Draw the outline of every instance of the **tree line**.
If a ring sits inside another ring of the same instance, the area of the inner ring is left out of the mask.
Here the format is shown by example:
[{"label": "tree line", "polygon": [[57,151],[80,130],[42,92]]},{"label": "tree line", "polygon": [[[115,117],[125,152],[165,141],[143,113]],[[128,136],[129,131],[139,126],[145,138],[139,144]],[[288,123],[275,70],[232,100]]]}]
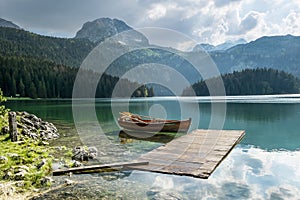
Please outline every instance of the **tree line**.
[{"label": "tree line", "polygon": [[[291,74],[281,71],[273,69],[258,68],[256,69],[245,69],[241,71],[237,72],[237,71],[223,75],[221,77],[224,83],[225,90],[227,95],[261,95],[284,94],[295,94],[300,92],[300,79],[296,77]],[[195,92],[197,96],[209,96],[210,94],[206,84],[204,80],[202,80],[192,85],[192,88]],[[183,93],[183,95],[189,95],[191,88],[187,88]],[[215,78],[213,78],[206,81],[211,81],[213,82]]]},{"label": "tree line", "polygon": [[[71,98],[73,87],[78,70],[78,68],[73,68],[58,64],[51,61],[47,61],[39,59],[26,58],[20,57],[6,57],[0,56],[0,88],[2,88],[4,96],[9,96],[16,97],[14,96],[37,98]],[[105,74],[103,74],[97,85],[95,97],[98,98],[107,98],[111,97],[113,89],[118,81],[121,81],[121,84],[124,89],[124,93],[118,95],[125,97],[129,95],[125,92],[133,88],[137,88],[132,95],[136,97],[153,96],[153,89],[149,88],[145,86],[141,86],[137,83],[133,83],[126,79],[121,79]],[[86,70],[82,74],[86,88],[98,81],[99,76],[96,72]]]}]

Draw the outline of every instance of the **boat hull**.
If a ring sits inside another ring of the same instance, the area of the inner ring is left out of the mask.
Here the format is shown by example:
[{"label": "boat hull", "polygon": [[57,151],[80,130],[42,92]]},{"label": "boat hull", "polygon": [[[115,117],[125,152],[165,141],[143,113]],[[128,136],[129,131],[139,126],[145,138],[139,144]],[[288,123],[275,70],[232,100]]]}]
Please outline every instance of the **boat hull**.
[{"label": "boat hull", "polygon": [[181,121],[173,120],[158,121],[152,122],[150,120],[146,120],[143,122],[138,122],[130,120],[118,119],[119,126],[126,130],[134,131],[151,132],[187,132],[189,128],[191,123],[191,119]]}]

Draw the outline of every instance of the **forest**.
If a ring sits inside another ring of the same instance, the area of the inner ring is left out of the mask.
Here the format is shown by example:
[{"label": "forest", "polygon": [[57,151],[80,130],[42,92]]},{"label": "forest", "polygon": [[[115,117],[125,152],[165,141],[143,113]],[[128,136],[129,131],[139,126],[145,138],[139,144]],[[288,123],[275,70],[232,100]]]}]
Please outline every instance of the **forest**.
[{"label": "forest", "polygon": [[[0,87],[3,90],[4,96],[15,97],[14,96],[36,98],[71,98],[74,82],[79,68],[73,68],[57,64],[51,61],[40,60],[36,59],[31,59],[20,57],[6,57],[0,56]],[[153,89],[142,86],[124,79],[119,80],[119,78],[104,74],[103,75],[98,83],[95,98],[110,98],[116,83],[120,80],[125,92],[131,89],[128,88],[137,88],[135,92],[131,95],[135,97],[153,96]],[[91,71],[86,71],[82,72],[86,87],[95,83],[99,75]],[[129,95],[126,92],[120,96],[125,97]]]},{"label": "forest", "polygon": [[[226,95],[261,95],[284,94],[294,94],[299,93],[300,85],[300,79],[296,77],[291,74],[273,69],[259,68],[257,69],[247,69],[237,72],[229,73],[221,76],[223,80],[225,88]],[[197,96],[206,96],[210,95],[208,89],[204,80],[202,80],[197,83],[192,85],[192,87],[195,92]],[[191,88],[187,88],[183,93],[183,95],[188,95]],[[207,80],[208,81],[213,81],[214,77],[213,79]]]},{"label": "forest", "polygon": [[[26,31],[17,29],[0,27],[0,86],[5,96],[14,97],[47,98],[71,98],[74,82],[81,63],[88,53],[97,45],[86,39],[72,39],[43,36]],[[118,95],[125,96],[131,95],[124,92],[131,88],[137,88],[132,95],[133,97],[153,96],[153,89],[142,86],[124,79],[119,80],[119,78],[104,74],[98,83],[95,98],[105,98],[110,97],[117,81],[121,81],[124,93]],[[86,79],[85,85],[93,84],[99,75],[91,71],[85,71],[83,74]]]},{"label": "forest", "polygon": [[[5,96],[17,97],[46,98],[71,98],[74,82],[81,63],[96,44],[86,39],[69,38],[59,38],[43,36],[19,29],[0,27],[0,86]],[[122,75],[135,66],[146,63],[159,64],[167,65],[176,70],[192,83],[192,87],[198,96],[205,96],[210,95],[204,80],[197,81],[201,78],[191,65],[175,53],[170,52],[166,49],[154,48],[142,50],[131,52],[122,56],[114,61],[108,69],[107,73],[114,75],[108,75],[104,74],[98,83],[96,91],[95,97],[110,97],[115,86],[118,81],[122,81],[123,93],[121,96],[129,96],[125,93],[132,88],[139,88],[131,95],[137,97],[152,96],[156,95],[160,96],[171,95],[167,90],[161,90],[161,87],[152,85],[144,86],[139,86],[138,84],[125,79],[119,80]],[[258,68],[260,69],[246,69],[242,71],[224,74],[222,77],[227,95],[259,95],[276,94],[299,93],[299,89],[300,83],[299,79],[290,74],[274,69]],[[92,71],[85,71],[83,74],[87,87],[97,80],[98,74]],[[182,95],[188,95],[191,88],[187,88]],[[138,76],[152,75],[146,71]],[[159,68],[156,73],[160,73]]]},{"label": "forest", "polygon": [[39,35],[31,32],[19,29],[0,27],[0,55],[5,56],[11,57],[11,56],[31,58],[38,58],[42,60],[46,60],[55,62],[55,63],[73,67],[79,67],[83,60],[88,54],[95,46],[95,44],[86,39],[63,38],[59,38]]}]

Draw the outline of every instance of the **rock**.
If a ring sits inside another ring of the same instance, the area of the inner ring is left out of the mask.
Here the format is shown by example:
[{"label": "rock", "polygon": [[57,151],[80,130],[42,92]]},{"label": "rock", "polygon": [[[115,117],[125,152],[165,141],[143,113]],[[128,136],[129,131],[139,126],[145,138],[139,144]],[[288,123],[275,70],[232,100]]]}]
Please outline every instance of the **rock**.
[{"label": "rock", "polygon": [[47,185],[52,183],[55,181],[50,177],[47,176],[45,177],[41,180],[41,184],[43,185]]},{"label": "rock", "polygon": [[68,186],[73,185],[75,182],[69,179],[65,179],[65,184]]},{"label": "rock", "polygon": [[95,159],[97,157],[97,153],[98,151],[96,147],[90,147],[88,148],[89,154],[89,158],[91,159]]},{"label": "rock", "polygon": [[33,122],[41,122],[42,120],[36,116],[32,114],[30,114],[26,117],[29,119]]},{"label": "rock", "polygon": [[39,122],[35,122],[34,125],[35,130],[36,129],[40,129],[41,127],[40,123]]},{"label": "rock", "polygon": [[24,117],[21,117],[20,119],[22,123],[23,123],[27,126],[33,127],[34,125],[30,120]]},{"label": "rock", "polygon": [[[18,119],[17,128],[22,129],[21,134],[21,136],[25,136],[32,139],[37,140],[41,140],[46,141],[58,138],[59,134],[57,129],[53,124],[48,122],[42,121],[42,119],[37,117],[36,115],[27,113],[28,112],[17,112],[17,115],[20,116],[19,121]],[[20,138],[24,140],[24,137]]]},{"label": "rock", "polygon": [[8,158],[4,156],[0,156],[0,164],[6,164],[4,163],[8,162]]},{"label": "rock", "polygon": [[74,160],[72,164],[72,167],[78,167],[83,166],[81,165],[83,164],[78,161]]},{"label": "rock", "polygon": [[20,181],[16,183],[15,186],[18,187],[24,187],[25,185],[26,184],[22,181]]},{"label": "rock", "polygon": [[18,173],[19,172],[24,171],[28,172],[29,171],[29,167],[25,165],[20,165],[22,166],[18,166],[15,171]]},{"label": "rock", "polygon": [[33,139],[37,139],[38,137],[39,136],[35,133],[29,132],[28,136]]},{"label": "rock", "polygon": [[29,112],[23,111],[20,116],[27,116],[31,114],[27,113]]},{"label": "rock", "polygon": [[7,126],[3,126],[1,130],[0,135],[5,135],[9,133],[9,127]]},{"label": "rock", "polygon": [[89,153],[82,147],[80,146],[76,146],[73,150],[73,152],[72,150],[73,154],[72,158],[73,160],[82,161],[80,162],[84,161],[88,161],[89,157]]},{"label": "rock", "polygon": [[21,170],[21,171],[15,174],[15,180],[23,180],[28,173],[27,171],[23,170]]}]

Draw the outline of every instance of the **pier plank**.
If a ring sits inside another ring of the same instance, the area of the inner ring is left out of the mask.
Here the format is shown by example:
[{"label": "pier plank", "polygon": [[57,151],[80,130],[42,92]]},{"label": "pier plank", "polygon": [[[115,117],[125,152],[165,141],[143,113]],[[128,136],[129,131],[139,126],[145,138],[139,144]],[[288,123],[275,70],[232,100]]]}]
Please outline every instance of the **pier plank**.
[{"label": "pier plank", "polygon": [[213,172],[220,163],[221,163],[234,147],[237,144],[241,141],[245,134],[245,131],[235,130],[207,130],[197,129],[188,134],[177,138],[166,144],[143,155],[135,161],[140,162],[148,162],[148,165],[138,165],[128,166],[129,169],[148,171],[170,174],[183,175],[207,179]]}]

